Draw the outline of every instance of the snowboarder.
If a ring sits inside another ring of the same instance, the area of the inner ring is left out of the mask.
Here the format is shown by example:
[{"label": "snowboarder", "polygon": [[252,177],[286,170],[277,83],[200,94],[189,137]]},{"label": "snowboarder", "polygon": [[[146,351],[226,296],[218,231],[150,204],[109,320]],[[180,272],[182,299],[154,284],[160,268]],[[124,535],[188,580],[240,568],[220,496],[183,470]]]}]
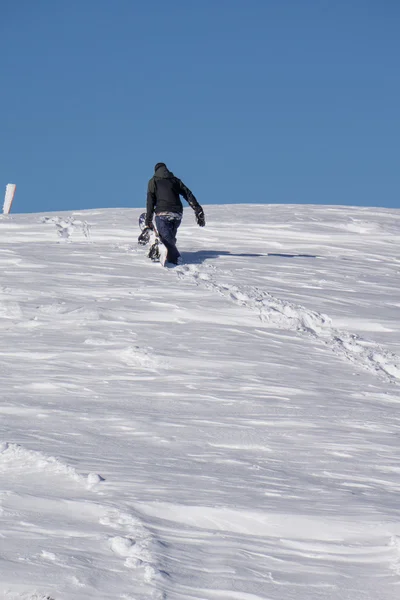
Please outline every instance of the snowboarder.
[{"label": "snowboarder", "polygon": [[153,217],[155,213],[155,221],[157,230],[161,240],[167,249],[167,262],[174,264],[179,264],[180,260],[180,254],[176,246],[176,234],[181,222],[183,211],[183,206],[180,198],[180,194],[185,199],[194,211],[198,225],[202,228],[205,224],[205,218],[203,209],[189,189],[185,186],[181,180],[176,177],[168,169],[165,163],[156,163],[154,170],[154,176],[150,179],[148,184],[145,226],[153,230]]}]

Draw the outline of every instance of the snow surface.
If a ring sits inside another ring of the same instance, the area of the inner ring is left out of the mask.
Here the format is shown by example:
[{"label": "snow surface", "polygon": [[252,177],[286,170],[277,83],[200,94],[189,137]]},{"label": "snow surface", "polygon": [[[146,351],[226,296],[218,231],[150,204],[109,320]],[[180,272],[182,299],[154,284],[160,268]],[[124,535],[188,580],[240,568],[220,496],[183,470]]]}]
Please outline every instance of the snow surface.
[{"label": "snow surface", "polygon": [[168,270],[150,262],[137,244],[139,210],[100,210],[58,214],[0,216],[0,352],[1,395],[0,412],[0,598],[16,600],[392,600],[400,598],[400,292],[400,211],[385,209],[301,206],[207,206],[207,228],[199,229],[189,208],[177,236],[185,264]]}]

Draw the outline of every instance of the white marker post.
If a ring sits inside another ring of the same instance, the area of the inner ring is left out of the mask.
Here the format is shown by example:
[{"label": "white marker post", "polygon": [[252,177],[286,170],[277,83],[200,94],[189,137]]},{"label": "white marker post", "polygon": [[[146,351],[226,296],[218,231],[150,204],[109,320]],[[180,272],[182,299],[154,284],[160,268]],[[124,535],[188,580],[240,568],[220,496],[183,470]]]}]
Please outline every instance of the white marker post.
[{"label": "white marker post", "polygon": [[3,214],[9,214],[11,209],[11,207],[14,197],[16,188],[16,184],[7,184],[6,189],[4,202],[3,207]]}]

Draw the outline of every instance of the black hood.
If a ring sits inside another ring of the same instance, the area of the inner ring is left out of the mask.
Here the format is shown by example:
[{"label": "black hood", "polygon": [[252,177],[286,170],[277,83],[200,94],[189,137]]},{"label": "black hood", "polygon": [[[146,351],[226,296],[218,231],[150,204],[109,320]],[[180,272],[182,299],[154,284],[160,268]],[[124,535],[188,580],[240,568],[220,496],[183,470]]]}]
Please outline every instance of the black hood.
[{"label": "black hood", "polygon": [[167,167],[164,165],[160,165],[155,171],[154,177],[156,177],[161,179],[165,179],[174,178],[173,173],[169,171]]}]

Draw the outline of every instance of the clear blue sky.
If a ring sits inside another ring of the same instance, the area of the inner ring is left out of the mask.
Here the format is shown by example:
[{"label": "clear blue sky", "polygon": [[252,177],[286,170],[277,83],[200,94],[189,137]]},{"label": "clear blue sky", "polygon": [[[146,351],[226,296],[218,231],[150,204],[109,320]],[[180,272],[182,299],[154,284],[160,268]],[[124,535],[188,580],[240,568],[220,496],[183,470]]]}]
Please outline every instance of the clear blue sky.
[{"label": "clear blue sky", "polygon": [[0,0],[0,192],[10,182],[18,184],[13,212],[53,211],[99,207],[142,207],[155,162],[162,161],[190,187],[201,203],[293,203],[374,205],[400,208],[400,0],[85,0]]}]

